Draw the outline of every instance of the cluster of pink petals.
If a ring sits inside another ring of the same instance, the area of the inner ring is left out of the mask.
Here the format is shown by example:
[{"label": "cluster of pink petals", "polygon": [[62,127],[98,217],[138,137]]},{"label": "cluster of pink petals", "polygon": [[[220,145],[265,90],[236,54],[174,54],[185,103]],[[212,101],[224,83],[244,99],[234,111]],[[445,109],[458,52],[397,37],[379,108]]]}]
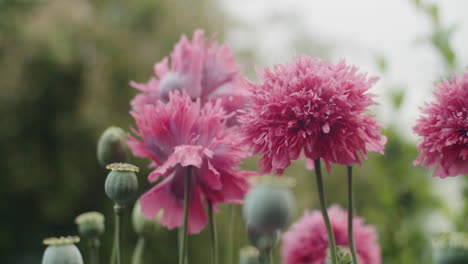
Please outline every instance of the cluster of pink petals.
[{"label": "cluster of pink petals", "polygon": [[[205,43],[204,31],[200,30],[195,30],[191,43],[184,34],[179,41],[170,55],[171,61],[170,65],[167,57],[154,66],[154,72],[157,77],[151,77],[146,84],[140,84],[132,81],[130,85],[141,91],[131,102],[133,112],[140,112],[145,105],[150,104],[156,104],[157,100],[167,101],[169,93],[174,90],[185,91],[193,100],[200,99],[203,106],[207,101],[221,99],[223,107],[228,113],[236,111],[241,108],[246,104],[248,97],[248,90],[243,83],[240,68],[236,62],[236,59],[230,47],[226,44],[219,46],[214,40],[214,36]],[[236,121],[232,117],[230,122]]]},{"label": "cluster of pink petals", "polygon": [[191,190],[189,218],[189,233],[199,233],[207,223],[204,203],[209,201],[216,207],[217,203],[228,202],[237,202],[243,198],[249,186],[246,178],[251,172],[241,171],[236,167],[247,154],[236,131],[236,127],[226,127],[226,121],[229,116],[225,113],[220,100],[206,103],[202,108],[200,100],[193,101],[186,93],[174,92],[169,94],[167,103],[159,101],[155,104],[149,104],[132,113],[137,125],[136,137],[130,136],[129,145],[135,156],[149,158],[153,161],[150,166],[157,168],[148,176],[149,182],[155,182],[162,177],[162,181],[158,183],[141,197],[142,212],[149,218],[154,218],[159,210],[163,210],[161,224],[170,229],[183,225],[184,188],[188,165],[191,169]]},{"label": "cluster of pink petals", "polygon": [[249,83],[252,94],[251,107],[244,115],[239,118],[246,141],[250,143],[255,154],[263,154],[259,164],[265,173],[275,170],[280,174],[290,165],[290,161],[298,159],[303,152],[309,163],[313,160],[322,158],[330,171],[330,163],[337,163],[345,165],[361,164],[360,155],[366,158],[366,151],[370,151],[382,153],[386,138],[380,134],[381,125],[375,120],[373,115],[366,113],[369,106],[376,104],[372,99],[374,95],[368,92],[369,88],[376,82],[378,78],[367,78],[365,74],[359,74],[356,67],[347,66],[343,60],[335,65],[317,58],[303,56],[294,58],[293,63],[282,65],[275,65],[273,70],[266,68],[264,72],[259,74],[264,83]]},{"label": "cluster of pink petals", "polygon": [[[306,212],[302,218],[292,226],[290,230],[283,235],[283,241],[281,251],[283,264],[321,264],[325,263],[328,246],[328,241],[327,232],[322,215],[318,210],[311,212]],[[371,226],[364,224],[364,219],[355,216],[353,220],[354,236],[359,263],[364,264],[378,264],[382,263],[380,248],[378,244],[376,230]],[[337,246],[349,247],[348,238],[347,211],[336,205],[332,205],[328,211]]]},{"label": "cluster of pink petals", "polygon": [[468,175],[468,72],[461,75],[454,75],[451,81],[445,80],[441,83],[437,85],[437,91],[435,92],[436,102],[428,104],[422,109],[423,117],[422,115],[413,129],[416,134],[422,137],[422,141],[418,146],[418,151],[422,154],[415,160],[414,164],[420,164],[426,167],[436,167],[433,176],[444,178],[449,176]]}]

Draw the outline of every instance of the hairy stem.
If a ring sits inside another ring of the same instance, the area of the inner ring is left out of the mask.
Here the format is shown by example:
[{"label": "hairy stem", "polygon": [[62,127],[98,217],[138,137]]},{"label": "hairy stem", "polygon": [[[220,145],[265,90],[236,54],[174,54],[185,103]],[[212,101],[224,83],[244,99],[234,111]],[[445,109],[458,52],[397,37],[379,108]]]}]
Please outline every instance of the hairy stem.
[{"label": "hairy stem", "polygon": [[332,264],[337,264],[336,247],[334,236],[332,228],[328,214],[326,204],[322,178],[320,158],[319,158],[314,161],[316,177],[320,203],[322,215],[326,226],[327,231],[328,239],[331,255]]},{"label": "hairy stem", "polygon": [[358,258],[357,258],[355,245],[353,229],[353,210],[354,206],[353,201],[353,197],[352,176],[352,166],[348,166],[347,168],[348,188],[348,239],[353,261],[353,264],[358,264]]}]

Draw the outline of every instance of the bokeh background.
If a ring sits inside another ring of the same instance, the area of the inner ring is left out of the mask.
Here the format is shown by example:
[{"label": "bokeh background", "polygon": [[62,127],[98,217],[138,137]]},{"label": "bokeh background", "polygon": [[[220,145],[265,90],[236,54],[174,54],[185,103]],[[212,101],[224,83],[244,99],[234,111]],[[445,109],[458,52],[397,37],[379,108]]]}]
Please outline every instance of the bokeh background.
[{"label": "bokeh background", "polygon": [[[432,171],[413,166],[412,162],[418,155],[416,149],[417,140],[410,130],[418,116],[418,108],[432,98],[433,82],[465,70],[468,59],[466,44],[468,40],[468,2],[462,0],[440,1],[416,1],[406,0],[384,1],[360,0],[353,1],[245,0],[231,1],[200,0],[196,1],[156,0],[0,0],[0,263],[39,263],[44,249],[42,239],[46,237],[77,234],[74,217],[85,211],[96,210],[106,214],[107,230],[103,239],[102,260],[107,262],[113,227],[112,204],[105,195],[103,189],[106,172],[96,161],[95,146],[100,133],[111,124],[128,130],[132,125],[129,109],[129,101],[137,91],[128,86],[130,80],[145,82],[152,73],[152,65],[167,55],[183,33],[191,36],[195,28],[203,28],[209,35],[218,31],[218,40],[228,42],[236,53],[246,75],[255,80],[254,69],[289,60],[295,53],[320,56],[335,62],[342,57],[362,70],[382,78],[372,91],[378,94],[379,106],[372,109],[386,126],[384,133],[388,138],[385,156],[371,155],[362,167],[355,169],[357,213],[378,229],[384,264],[428,263],[430,259],[430,238],[436,231],[468,231],[468,179],[461,177],[441,180],[431,178]],[[305,209],[319,209],[312,173],[305,170],[303,162],[296,162],[286,172],[286,177],[294,177],[298,183],[293,189],[298,203],[297,219]],[[146,256],[147,263],[174,263],[177,259],[177,232],[161,228],[154,236]],[[345,169],[336,165],[325,179],[328,202],[346,206]],[[207,230],[190,238],[190,258],[192,263],[208,263],[209,238]],[[225,256],[228,216],[223,207],[216,217],[219,229],[221,256]],[[240,209],[236,207],[234,244],[237,249],[247,244]],[[145,178],[147,161],[134,158],[130,161],[142,167],[139,180],[142,192],[150,188]],[[136,238],[128,224],[126,231],[126,252],[129,257]],[[245,167],[256,168],[255,160],[247,160]]]}]

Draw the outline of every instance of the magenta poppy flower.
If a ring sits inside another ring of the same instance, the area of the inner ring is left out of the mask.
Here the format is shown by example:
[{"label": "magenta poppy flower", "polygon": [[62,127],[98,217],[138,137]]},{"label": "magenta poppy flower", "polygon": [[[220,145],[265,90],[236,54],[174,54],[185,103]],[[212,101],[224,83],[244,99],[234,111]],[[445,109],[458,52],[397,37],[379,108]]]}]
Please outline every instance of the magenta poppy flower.
[{"label": "magenta poppy flower", "polygon": [[135,156],[149,158],[153,161],[149,166],[157,168],[148,176],[149,182],[156,182],[162,177],[162,181],[158,183],[141,197],[142,212],[149,218],[154,218],[159,210],[163,210],[161,224],[170,229],[183,225],[183,216],[185,177],[187,170],[187,166],[191,166],[191,190],[189,220],[189,233],[199,233],[206,224],[207,220],[203,203],[210,200],[216,209],[217,203],[228,202],[238,202],[243,198],[249,186],[246,178],[251,173],[237,168],[243,158],[248,155],[236,131],[236,127],[226,127],[226,121],[229,116],[225,113],[220,100],[206,103],[202,108],[199,100],[193,101],[186,93],[174,92],[169,94],[167,103],[159,101],[155,104],[148,104],[137,112],[132,112],[138,128],[134,131],[136,137],[131,136],[128,143]]},{"label": "magenta poppy flower", "polygon": [[[134,82],[130,82],[130,85],[142,92],[137,94],[131,103],[133,111],[138,112],[147,104],[156,104],[157,100],[162,100],[167,102],[169,93],[174,90],[185,91],[193,100],[200,99],[202,105],[209,101],[214,100],[221,99],[223,107],[228,113],[236,111],[242,108],[246,104],[248,97],[248,90],[245,86],[240,73],[240,68],[232,51],[227,44],[221,45],[214,41],[214,34],[206,43],[203,30],[195,30],[191,43],[184,34],[175,46],[170,56],[171,60],[170,65],[168,58],[165,58],[159,63],[154,66],[154,72],[157,77],[151,77],[149,81],[145,84],[141,84]],[[235,122],[235,118],[230,118],[229,123]]]},{"label": "magenta poppy flower", "polygon": [[[328,246],[327,230],[320,211],[307,212],[283,235],[281,252],[283,264],[321,264],[325,263]],[[364,220],[359,217],[353,217],[353,228],[358,260],[362,264],[378,264],[382,263],[380,248],[378,244],[376,230],[371,226],[364,224]],[[328,210],[337,246],[349,247],[348,236],[347,211],[336,205],[332,205]]]},{"label": "magenta poppy flower", "polygon": [[265,173],[275,170],[280,174],[290,165],[290,161],[300,158],[301,152],[306,156],[309,166],[312,161],[319,158],[323,159],[329,172],[331,167],[330,163],[337,163],[345,165],[361,164],[360,155],[365,158],[367,150],[382,153],[386,138],[380,134],[381,126],[375,119],[373,115],[367,113],[369,106],[376,104],[372,99],[374,95],[368,91],[378,78],[369,78],[364,74],[357,73],[357,67],[347,66],[343,60],[335,65],[317,58],[303,56],[294,58],[293,63],[275,65],[273,70],[266,68],[263,73],[259,73],[262,83],[249,82],[249,86],[252,93],[251,106],[240,119],[243,133],[246,138],[246,142],[250,142],[254,153],[263,155],[259,163]]},{"label": "magenta poppy flower", "polygon": [[443,178],[451,176],[464,175],[468,175],[468,72],[461,75],[454,75],[451,81],[446,80],[436,85],[437,89],[435,93],[436,101],[425,106],[422,110],[422,115],[418,120],[413,129],[416,134],[422,137],[422,141],[418,146],[418,150],[421,154],[414,162],[415,165],[420,164],[425,167],[436,167],[433,176]]}]

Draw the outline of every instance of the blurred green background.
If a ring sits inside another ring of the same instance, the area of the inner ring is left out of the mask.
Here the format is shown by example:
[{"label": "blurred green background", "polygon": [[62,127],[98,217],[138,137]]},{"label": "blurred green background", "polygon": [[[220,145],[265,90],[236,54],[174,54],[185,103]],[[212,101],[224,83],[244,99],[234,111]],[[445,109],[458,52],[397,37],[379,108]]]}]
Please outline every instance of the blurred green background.
[{"label": "blurred green background", "polygon": [[[219,2],[212,0],[187,1],[153,0],[36,1],[0,1],[0,152],[0,263],[39,263],[43,251],[42,238],[77,234],[74,218],[83,211],[96,210],[106,214],[107,230],[103,240],[102,260],[107,262],[113,227],[112,204],[105,195],[103,189],[106,171],[98,166],[95,153],[96,142],[101,132],[111,124],[127,129],[133,124],[129,113],[129,101],[137,91],[128,86],[129,79],[144,82],[152,73],[152,65],[168,54],[183,33],[191,35],[194,29],[203,28],[207,33],[220,32],[218,38],[222,41],[225,32],[232,24],[219,8]],[[427,263],[430,259],[429,236],[425,226],[428,215],[437,209],[453,221],[458,230],[466,229],[465,213],[454,213],[441,202],[433,192],[428,170],[413,166],[412,162],[417,155],[414,142],[407,142],[399,136],[395,124],[388,124],[385,134],[388,138],[385,156],[371,155],[362,168],[355,168],[357,212],[378,229],[384,264]],[[296,162],[286,172],[286,176],[293,176],[300,182],[294,190],[299,206],[297,218],[305,208],[318,208],[314,179],[301,162]],[[160,228],[149,245],[146,263],[174,263],[177,259],[177,233]],[[415,6],[434,21],[431,43],[435,47],[434,55],[443,57],[449,72],[454,66],[455,55],[448,42],[451,34],[437,23],[437,8],[415,1]],[[336,165],[325,180],[329,204],[336,203],[346,206],[345,169]],[[207,230],[190,238],[190,258],[192,263],[207,263],[209,256],[209,236]],[[228,217],[225,209],[217,215],[222,260],[226,253],[226,229]],[[246,245],[244,226],[240,217],[240,208],[236,208],[235,227],[235,248]],[[236,51],[247,75],[253,76],[252,50]],[[133,158],[132,162],[140,166],[139,179],[142,193],[150,187],[145,178],[147,161]],[[126,257],[129,257],[136,238],[128,224],[126,232]],[[392,111],[398,111],[405,93],[395,93],[393,97]],[[384,76],[385,72],[385,53],[378,61]],[[255,161],[246,161],[246,167],[255,168]],[[320,51],[326,56],[326,48]],[[307,46],[304,42],[299,50]]]}]

